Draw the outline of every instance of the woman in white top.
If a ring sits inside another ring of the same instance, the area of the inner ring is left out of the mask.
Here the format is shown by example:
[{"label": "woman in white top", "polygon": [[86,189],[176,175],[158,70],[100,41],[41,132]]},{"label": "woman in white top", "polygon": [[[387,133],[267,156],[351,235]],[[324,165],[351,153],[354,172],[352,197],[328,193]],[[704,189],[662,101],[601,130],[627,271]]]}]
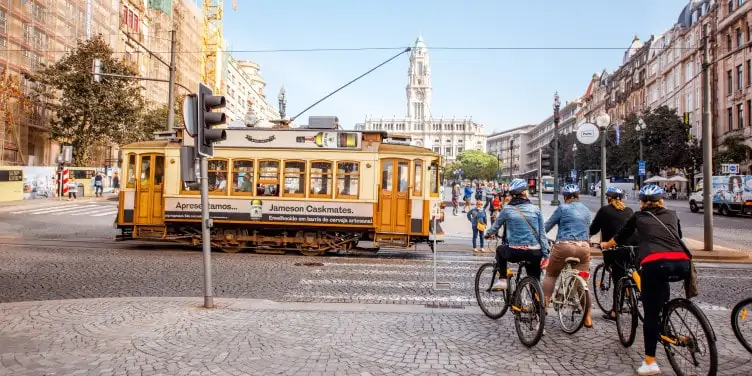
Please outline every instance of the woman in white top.
[{"label": "woman in white top", "polygon": [[68,200],[70,201],[71,199],[75,200],[77,197],[76,198],[77,191],[77,187],[78,183],[76,182],[74,178],[70,178],[69,182],[68,183],[68,193],[69,195]]}]

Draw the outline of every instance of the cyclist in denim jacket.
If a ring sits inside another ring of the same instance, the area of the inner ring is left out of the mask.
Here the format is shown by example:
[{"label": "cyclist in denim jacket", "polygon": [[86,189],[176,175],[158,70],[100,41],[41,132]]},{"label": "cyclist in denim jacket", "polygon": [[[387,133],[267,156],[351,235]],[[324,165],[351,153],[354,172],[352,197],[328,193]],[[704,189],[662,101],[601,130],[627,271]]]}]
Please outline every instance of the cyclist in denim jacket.
[{"label": "cyclist in denim jacket", "polygon": [[[561,270],[566,266],[566,257],[577,257],[580,261],[576,268],[579,272],[589,272],[590,262],[589,228],[590,224],[590,210],[579,202],[579,187],[571,183],[563,188],[562,192],[564,199],[564,204],[560,205],[545,224],[545,232],[550,231],[553,227],[558,226],[556,241],[552,248],[548,266],[546,268],[546,276],[542,284],[547,306],[554,289],[556,280],[560,274]],[[584,327],[592,328],[591,309],[587,309]]]},{"label": "cyclist in denim jacket", "polygon": [[[496,261],[503,274],[507,269],[507,262],[531,261],[526,269],[527,275],[540,279],[542,261],[549,256],[548,242],[544,228],[543,216],[539,208],[531,203],[527,197],[528,183],[521,179],[514,179],[509,185],[509,192],[512,197],[508,204],[504,206],[495,222],[486,232],[487,237],[496,236],[500,228],[504,225],[503,244],[496,249]],[[505,274],[493,286],[493,290],[502,290],[508,286]]]}]

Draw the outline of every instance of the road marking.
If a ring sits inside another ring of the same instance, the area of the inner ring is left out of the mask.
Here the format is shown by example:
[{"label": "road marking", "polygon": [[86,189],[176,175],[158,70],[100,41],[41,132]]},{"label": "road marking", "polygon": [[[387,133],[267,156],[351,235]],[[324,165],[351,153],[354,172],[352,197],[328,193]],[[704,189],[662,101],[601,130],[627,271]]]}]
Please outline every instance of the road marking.
[{"label": "road marking", "polygon": [[89,206],[85,206],[71,210],[67,211],[63,211],[57,212],[51,215],[59,216],[57,215],[79,215],[87,213],[95,212],[99,211],[101,207],[98,205],[87,205]]},{"label": "road marking", "polygon": [[441,302],[464,303],[468,304],[477,302],[474,297],[464,296],[424,296],[410,295],[388,294],[384,295],[380,294],[361,294],[355,293],[353,294],[343,294],[339,295],[323,294],[292,294],[286,295],[286,298],[299,299],[303,299],[307,300],[312,299],[325,299],[330,300],[334,299],[341,300],[353,299],[364,300],[386,300],[406,302]]},{"label": "road marking", "polygon": [[[392,264],[360,263],[324,263],[325,266],[333,267],[337,268],[341,267],[346,268],[354,267],[369,268],[410,268],[414,269],[421,268],[425,268],[427,265]],[[438,269],[470,270],[477,270],[477,267],[473,266],[464,266],[442,265],[437,265]]]},{"label": "road marking", "polygon": [[117,214],[118,212],[118,210],[113,210],[115,211],[111,211],[97,214],[92,215],[93,217],[97,217],[110,215]]},{"label": "road marking", "polygon": [[30,210],[21,211],[17,212],[12,212],[12,214],[34,214],[32,215],[43,213],[50,213],[60,211],[69,210],[80,206],[76,204],[68,205],[51,207],[37,208]]},{"label": "road marking", "polygon": [[[312,271],[313,274],[321,275],[334,274],[338,274],[342,275],[346,274],[365,275],[391,275],[412,276],[416,277],[421,276],[431,276],[434,272],[425,267],[424,271],[391,270],[363,269],[342,270],[342,269],[337,270],[333,269],[317,269]],[[466,273],[454,272],[441,272],[437,274],[446,277],[473,278],[475,272],[469,269]]]},{"label": "road marking", "polygon": [[[350,286],[367,287],[390,288],[430,288],[434,285],[432,281],[396,281],[392,280],[382,281],[376,281],[349,279],[324,279],[320,280],[302,279],[299,284],[310,286]],[[466,289],[470,289],[474,288],[474,283],[466,282],[462,282],[458,283],[451,283],[451,288]]]}]

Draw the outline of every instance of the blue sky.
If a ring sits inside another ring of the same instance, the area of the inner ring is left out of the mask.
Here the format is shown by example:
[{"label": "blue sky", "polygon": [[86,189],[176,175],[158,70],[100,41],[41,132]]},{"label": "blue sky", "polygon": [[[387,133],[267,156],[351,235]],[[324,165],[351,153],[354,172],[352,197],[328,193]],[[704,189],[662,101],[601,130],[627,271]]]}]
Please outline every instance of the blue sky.
[{"label": "blue sky", "polygon": [[[433,95],[431,110],[433,117],[471,116],[489,132],[539,122],[550,116],[554,92],[558,90],[563,102],[582,96],[593,73],[617,68],[636,33],[643,41],[673,26],[687,0],[582,0],[572,1],[538,0],[513,1],[509,0],[466,1],[436,0],[355,0],[274,0],[258,1],[238,0],[238,11],[232,11],[231,0],[225,0],[224,36],[237,59],[252,59],[260,64],[262,74],[268,84],[266,94],[274,104],[280,87],[284,84],[288,99],[288,117],[296,114],[333,90],[396,54],[397,50],[350,52],[301,52],[267,53],[246,51],[277,49],[396,47],[411,45],[421,33],[429,47],[605,47],[611,50],[561,50],[429,51],[432,69]],[[302,116],[303,124],[310,115],[337,115],[346,129],[363,120],[367,114],[402,117],[406,114],[405,86],[407,82],[408,56],[404,55],[323,102]]]}]

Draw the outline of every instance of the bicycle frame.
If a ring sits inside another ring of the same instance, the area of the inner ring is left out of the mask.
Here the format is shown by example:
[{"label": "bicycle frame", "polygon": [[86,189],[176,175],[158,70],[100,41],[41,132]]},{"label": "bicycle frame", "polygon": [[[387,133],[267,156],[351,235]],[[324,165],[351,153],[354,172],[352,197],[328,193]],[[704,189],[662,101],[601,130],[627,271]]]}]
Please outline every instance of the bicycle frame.
[{"label": "bicycle frame", "polygon": [[585,279],[585,278],[589,277],[589,272],[581,272],[571,267],[571,264],[567,264],[561,272],[558,280],[558,284],[551,298],[551,303],[557,311],[558,309],[557,305],[563,305],[566,301],[561,301],[556,298],[560,296],[566,299],[571,292],[569,284],[562,283],[568,277],[580,279],[585,287],[585,292],[589,294],[589,288]]}]

